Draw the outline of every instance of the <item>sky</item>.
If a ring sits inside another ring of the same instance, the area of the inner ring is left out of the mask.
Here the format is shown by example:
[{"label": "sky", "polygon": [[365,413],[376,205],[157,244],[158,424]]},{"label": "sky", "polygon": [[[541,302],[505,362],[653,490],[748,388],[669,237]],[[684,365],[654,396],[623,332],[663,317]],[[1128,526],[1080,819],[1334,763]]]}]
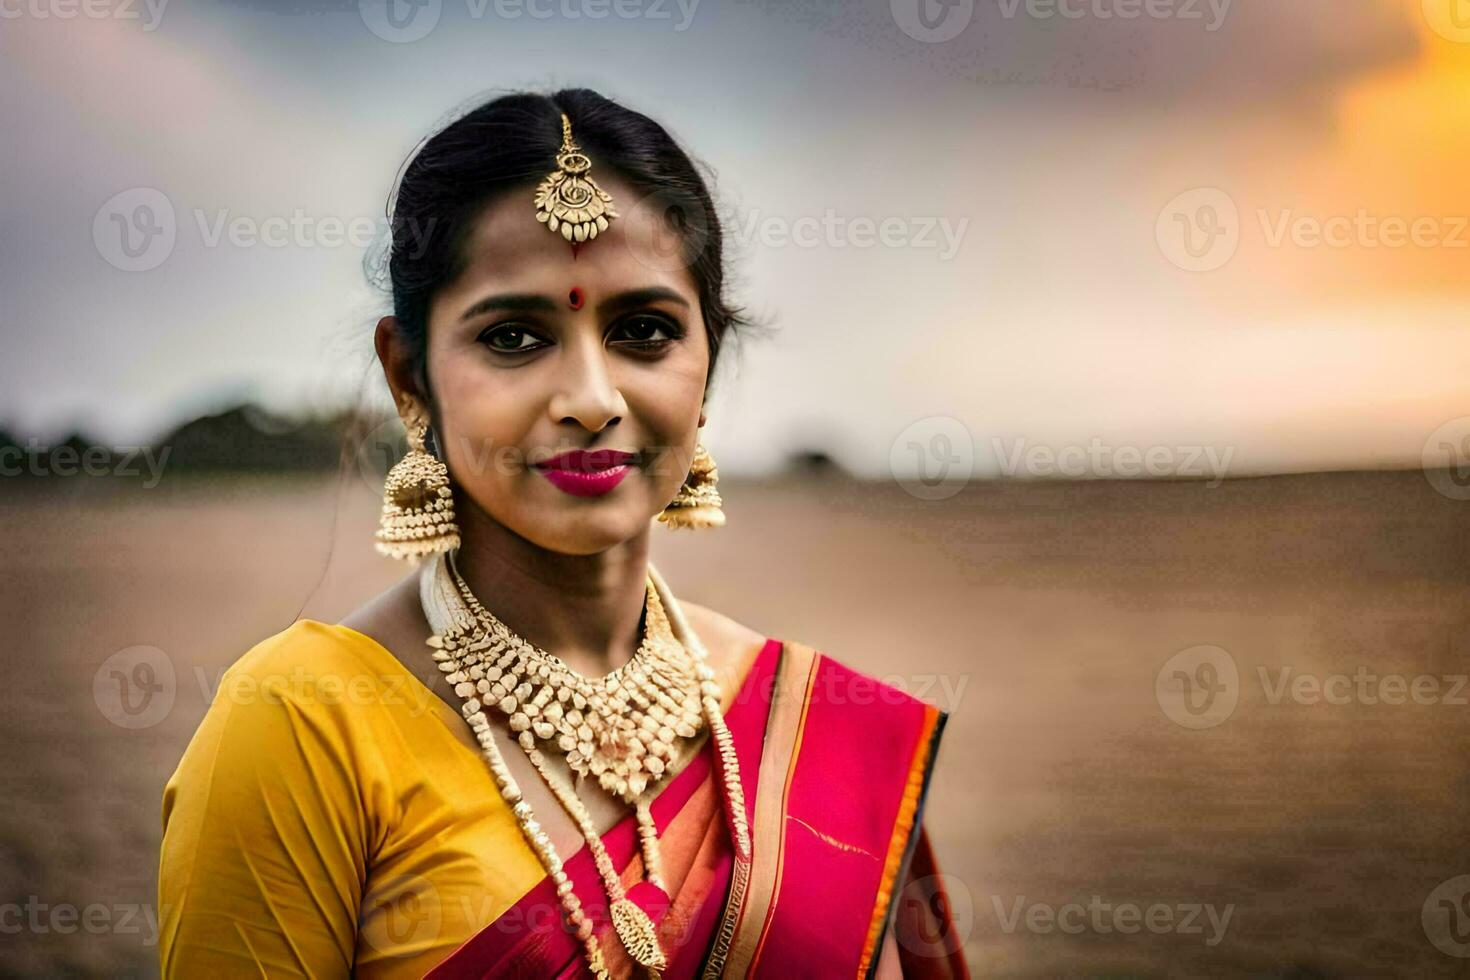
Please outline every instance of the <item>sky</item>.
[{"label": "sky", "polygon": [[362,269],[398,169],[419,141],[465,108],[502,90],[586,85],[660,120],[712,173],[729,240],[735,297],[773,324],[772,337],[736,347],[717,382],[706,438],[724,473],[761,475],[796,451],[820,449],[860,475],[940,473],[948,461],[980,475],[1117,475],[1151,452],[1161,475],[1203,476],[1211,458],[1232,474],[1419,465],[1449,436],[1470,450],[1470,22],[1460,0],[1063,0],[725,2],[711,0],[333,0],[281,3],[199,0],[0,0],[0,427],[45,441],[78,429],[121,446],[149,441],[187,417],[252,397],[280,411],[326,411],[364,396],[388,404],[371,349],[371,327],[388,306]]}]

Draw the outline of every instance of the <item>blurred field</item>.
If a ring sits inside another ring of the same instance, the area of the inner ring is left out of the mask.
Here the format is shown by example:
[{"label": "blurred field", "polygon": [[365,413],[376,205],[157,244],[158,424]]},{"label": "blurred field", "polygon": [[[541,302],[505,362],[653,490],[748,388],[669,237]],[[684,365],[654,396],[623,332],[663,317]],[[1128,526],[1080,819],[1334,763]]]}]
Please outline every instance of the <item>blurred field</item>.
[{"label": "blurred field", "polygon": [[[1420,922],[1425,899],[1441,881],[1470,872],[1470,707],[1461,704],[1270,704],[1256,669],[1442,676],[1470,671],[1470,507],[1437,494],[1419,472],[1282,477],[1224,483],[973,484],[946,502],[920,502],[896,486],[813,479],[758,484],[721,481],[731,525],[704,537],[657,536],[657,562],[676,591],[776,637],[805,641],[874,674],[894,673],[952,713],[927,814],[977,974],[1008,976],[1461,976],[1470,962],[1436,950]],[[404,573],[369,548],[377,504],[367,480],[170,480],[146,492],[54,478],[0,496],[0,605],[8,628],[0,738],[7,750],[0,824],[0,902],[106,906],[101,929],[0,926],[0,972],[17,976],[151,976],[161,793],[222,669],[251,645],[301,616],[332,621]],[[1013,908],[1092,901],[1234,906],[1222,940],[1199,934],[1007,928]],[[1155,675],[1174,653],[1201,643],[1223,646],[1240,666],[1239,707],[1218,727],[1194,732],[1169,720],[1154,696]],[[107,657],[134,644],[162,649],[177,671],[173,707],[157,725],[130,730],[107,720],[92,686]]]}]

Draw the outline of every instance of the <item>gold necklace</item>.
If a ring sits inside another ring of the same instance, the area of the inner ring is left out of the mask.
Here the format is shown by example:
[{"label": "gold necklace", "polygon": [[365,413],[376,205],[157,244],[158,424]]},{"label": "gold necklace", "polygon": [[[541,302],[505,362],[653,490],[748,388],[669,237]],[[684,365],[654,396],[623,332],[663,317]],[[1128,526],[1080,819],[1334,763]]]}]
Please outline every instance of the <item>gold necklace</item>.
[{"label": "gold necklace", "polygon": [[516,816],[523,833],[555,882],[568,923],[584,946],[593,974],[608,976],[595,935],[550,840],[539,825],[499,753],[484,707],[487,703],[504,714],[528,758],[582,833],[606,890],[613,927],[631,957],[655,976],[668,965],[651,919],[627,894],[590,816],[573,787],[548,771],[541,746],[563,755],[578,778],[593,774],[605,790],[634,805],[647,880],[664,888],[651,802],[682,742],[692,741],[707,724],[718,748],[729,818],[739,858],[749,859],[749,837],[734,745],[719,708],[719,689],[701,646],[674,603],[674,619],[691,642],[687,646],[677,638],[659,593],[667,589],[651,566],[645,592],[645,636],[633,658],[603,678],[587,678],[511,631],[479,602],[457,571],[452,554],[434,557],[421,578],[421,599],[435,633],[427,641],[438,666],[464,701],[462,710],[483,749],[499,789]]}]

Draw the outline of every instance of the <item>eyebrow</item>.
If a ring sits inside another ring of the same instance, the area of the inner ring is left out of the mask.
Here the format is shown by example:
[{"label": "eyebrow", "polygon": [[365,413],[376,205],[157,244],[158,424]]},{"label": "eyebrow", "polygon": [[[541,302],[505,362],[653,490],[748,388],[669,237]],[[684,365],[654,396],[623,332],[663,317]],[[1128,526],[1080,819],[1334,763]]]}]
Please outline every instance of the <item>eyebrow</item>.
[{"label": "eyebrow", "polygon": [[[544,294],[518,294],[503,294],[484,297],[467,308],[460,317],[463,322],[487,313],[497,311],[554,313],[563,306]],[[688,308],[690,304],[680,293],[661,285],[625,291],[603,300],[597,307],[599,313],[612,314],[660,300],[672,302]]]}]

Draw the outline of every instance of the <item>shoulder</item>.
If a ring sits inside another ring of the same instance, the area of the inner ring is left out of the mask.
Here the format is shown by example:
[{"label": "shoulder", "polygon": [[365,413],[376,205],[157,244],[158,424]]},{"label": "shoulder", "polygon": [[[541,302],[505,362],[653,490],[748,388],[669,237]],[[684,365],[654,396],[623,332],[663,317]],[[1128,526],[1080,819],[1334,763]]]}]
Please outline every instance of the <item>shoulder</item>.
[{"label": "shoulder", "polygon": [[308,743],[322,750],[342,751],[348,746],[375,740],[377,734],[425,716],[435,695],[416,686],[395,656],[373,638],[346,626],[302,619],[252,645],[220,675],[201,726],[201,737],[212,731],[216,750],[250,750],[252,744],[290,743],[301,749]]},{"label": "shoulder", "polygon": [[221,678],[219,696],[251,687],[276,699],[287,699],[302,705],[322,702],[321,694],[335,684],[363,685],[382,678],[381,664],[376,663],[371,641],[350,629],[304,618],[253,645],[228,667]]},{"label": "shoulder", "polygon": [[699,604],[680,599],[678,604],[690,626],[708,651],[717,668],[736,669],[752,660],[770,640],[766,635],[723,614]]},{"label": "shoulder", "polygon": [[176,805],[200,820],[206,811],[229,823],[244,820],[248,812],[328,794],[329,789],[344,788],[333,798],[350,799],[357,777],[353,766],[343,762],[364,734],[353,730],[365,712],[342,709],[355,685],[356,697],[374,697],[363,682],[351,680],[368,670],[347,639],[325,624],[303,619],[253,645],[221,675],[208,707],[164,790],[164,821],[166,829]]}]

